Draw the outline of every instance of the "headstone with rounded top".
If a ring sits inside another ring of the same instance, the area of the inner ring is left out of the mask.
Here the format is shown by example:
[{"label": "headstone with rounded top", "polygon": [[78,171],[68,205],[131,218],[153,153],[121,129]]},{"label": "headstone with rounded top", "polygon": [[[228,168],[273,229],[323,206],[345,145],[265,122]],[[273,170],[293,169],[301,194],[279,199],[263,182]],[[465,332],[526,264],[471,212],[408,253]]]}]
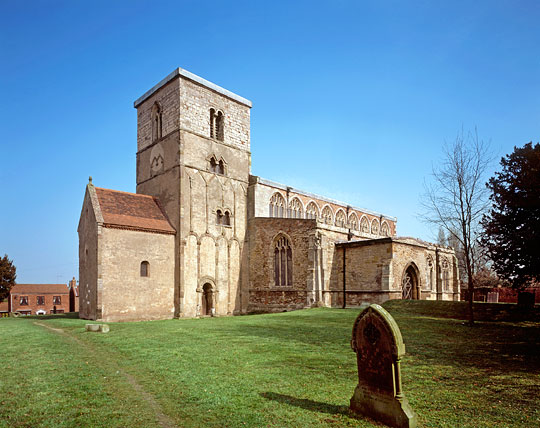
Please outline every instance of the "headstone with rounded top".
[{"label": "headstone with rounded top", "polygon": [[417,419],[402,391],[401,380],[400,362],[405,352],[405,348],[399,328],[392,316],[380,305],[372,304],[367,308],[356,318],[353,328],[351,344],[353,351],[357,354],[358,376],[358,384],[350,401],[350,409],[355,413],[364,415],[390,426],[400,428],[411,428],[417,426]]}]

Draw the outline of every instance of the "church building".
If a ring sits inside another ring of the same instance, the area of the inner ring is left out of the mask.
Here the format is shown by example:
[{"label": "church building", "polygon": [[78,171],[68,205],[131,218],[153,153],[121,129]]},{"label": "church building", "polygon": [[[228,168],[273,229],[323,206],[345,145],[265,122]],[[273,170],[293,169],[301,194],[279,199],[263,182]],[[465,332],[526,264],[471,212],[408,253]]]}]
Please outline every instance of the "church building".
[{"label": "church building", "polygon": [[251,175],[250,128],[250,101],[185,70],[178,68],[134,102],[137,113],[136,194],[96,187],[91,181],[87,184],[79,225],[79,312],[81,318],[108,321],[142,320],[284,311],[318,306],[337,307],[358,305],[362,302],[381,303],[389,299],[459,300],[459,276],[453,249],[412,238],[396,236],[396,218],[317,195]]}]

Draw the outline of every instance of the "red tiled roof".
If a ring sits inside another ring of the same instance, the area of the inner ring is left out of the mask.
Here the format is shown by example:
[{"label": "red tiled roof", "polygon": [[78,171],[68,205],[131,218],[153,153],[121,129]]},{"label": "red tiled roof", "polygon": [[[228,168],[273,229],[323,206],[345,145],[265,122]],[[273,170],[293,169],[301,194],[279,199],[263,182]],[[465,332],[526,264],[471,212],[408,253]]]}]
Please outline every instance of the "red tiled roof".
[{"label": "red tiled roof", "polygon": [[0,302],[0,312],[8,312],[9,310],[9,303],[6,299],[6,301]]},{"label": "red tiled roof", "polygon": [[69,290],[66,284],[15,284],[11,290],[11,294],[40,294],[38,295],[47,294],[68,294]]},{"label": "red tiled roof", "polygon": [[174,234],[175,230],[169,222],[158,202],[154,197],[146,195],[123,192],[107,189],[99,188],[95,188],[104,221],[104,226],[118,227],[130,229],[151,231]]}]

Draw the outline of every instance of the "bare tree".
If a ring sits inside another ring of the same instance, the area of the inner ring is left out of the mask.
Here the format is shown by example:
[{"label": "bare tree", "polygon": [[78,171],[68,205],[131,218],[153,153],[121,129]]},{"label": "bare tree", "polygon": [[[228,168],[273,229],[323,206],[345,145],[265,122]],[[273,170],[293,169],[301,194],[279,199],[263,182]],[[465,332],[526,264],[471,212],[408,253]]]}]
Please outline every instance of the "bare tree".
[{"label": "bare tree", "polygon": [[478,138],[476,130],[465,135],[462,129],[453,143],[445,145],[443,158],[440,164],[433,166],[431,181],[425,183],[425,192],[421,201],[423,208],[422,218],[426,222],[443,228],[449,235],[449,240],[455,240],[459,244],[462,255],[468,287],[469,313],[469,324],[474,325],[473,301],[474,295],[474,274],[477,267],[478,244],[481,231],[480,220],[488,208],[488,190],[485,185],[486,179],[486,171],[493,159],[489,152],[489,146]]}]

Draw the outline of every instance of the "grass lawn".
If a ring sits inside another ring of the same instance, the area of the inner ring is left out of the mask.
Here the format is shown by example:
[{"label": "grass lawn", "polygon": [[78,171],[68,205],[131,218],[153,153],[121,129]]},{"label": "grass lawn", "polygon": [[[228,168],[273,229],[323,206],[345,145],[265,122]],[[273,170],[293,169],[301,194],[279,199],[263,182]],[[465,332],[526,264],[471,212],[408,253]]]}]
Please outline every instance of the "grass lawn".
[{"label": "grass lawn", "polygon": [[[65,315],[0,319],[0,346],[4,371],[0,378],[0,427],[338,427],[374,427],[378,424],[348,414],[348,403],[356,385],[356,358],[349,345],[352,324],[359,311],[321,308],[280,314],[111,324],[109,334],[88,333],[84,329],[85,321]],[[422,427],[540,427],[540,322],[481,322],[474,328],[465,327],[460,320],[440,317],[437,310],[430,311],[428,302],[394,302],[384,305],[400,325],[407,352],[402,364],[404,391]]]}]

